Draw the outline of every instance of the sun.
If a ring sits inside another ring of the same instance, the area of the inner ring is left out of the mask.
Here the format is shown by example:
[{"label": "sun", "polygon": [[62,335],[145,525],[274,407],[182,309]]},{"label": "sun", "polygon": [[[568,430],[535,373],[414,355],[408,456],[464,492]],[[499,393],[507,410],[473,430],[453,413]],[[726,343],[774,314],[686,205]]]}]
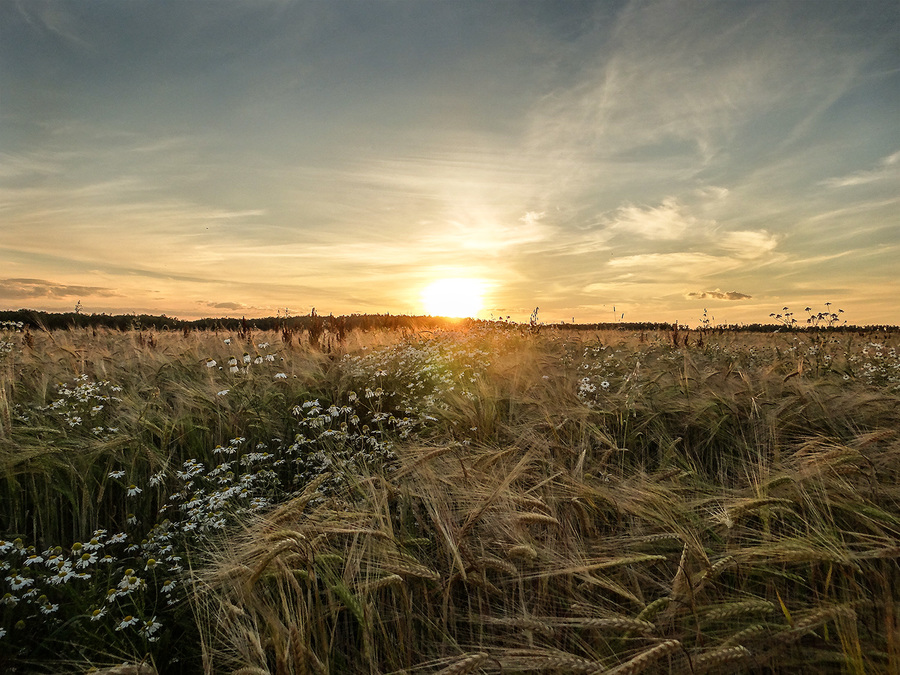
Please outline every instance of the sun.
[{"label": "sun", "polygon": [[422,292],[422,300],[427,313],[433,316],[456,317],[475,317],[482,308],[483,302],[484,284],[480,280],[461,278],[448,278],[438,280],[425,287]]}]

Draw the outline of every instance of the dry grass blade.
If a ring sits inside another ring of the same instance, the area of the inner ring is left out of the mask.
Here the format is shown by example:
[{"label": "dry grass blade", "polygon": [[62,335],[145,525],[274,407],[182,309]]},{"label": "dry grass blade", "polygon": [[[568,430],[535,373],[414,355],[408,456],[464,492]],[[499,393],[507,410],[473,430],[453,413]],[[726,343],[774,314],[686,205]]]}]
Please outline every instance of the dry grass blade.
[{"label": "dry grass blade", "polygon": [[530,453],[526,453],[519,461],[516,465],[496,487],[493,491],[475,510],[471,512],[459,531],[458,536],[461,539],[472,525],[477,521],[500,494],[509,488],[512,483],[517,480],[532,461]]}]

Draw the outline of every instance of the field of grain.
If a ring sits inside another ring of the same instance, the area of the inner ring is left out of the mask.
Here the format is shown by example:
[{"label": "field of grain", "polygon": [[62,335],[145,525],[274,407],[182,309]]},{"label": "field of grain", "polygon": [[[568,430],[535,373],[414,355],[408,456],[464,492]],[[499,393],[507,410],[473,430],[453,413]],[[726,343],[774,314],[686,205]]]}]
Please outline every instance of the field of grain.
[{"label": "field of grain", "polygon": [[466,324],[454,331],[360,331],[310,340],[274,332],[25,331],[9,323],[0,332],[0,672],[157,673],[728,673],[900,673],[900,337],[890,332],[831,331],[581,332],[502,324]]}]

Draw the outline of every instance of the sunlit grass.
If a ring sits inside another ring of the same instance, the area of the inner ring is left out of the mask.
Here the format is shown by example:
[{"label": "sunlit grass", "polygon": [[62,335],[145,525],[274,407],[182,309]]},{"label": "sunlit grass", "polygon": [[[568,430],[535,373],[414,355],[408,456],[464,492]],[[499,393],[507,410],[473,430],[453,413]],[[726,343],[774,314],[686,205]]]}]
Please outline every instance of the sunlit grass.
[{"label": "sunlit grass", "polygon": [[896,612],[900,547],[900,362],[897,335],[815,332],[690,334],[605,332],[582,333],[483,323],[460,331],[411,333],[363,332],[285,343],[280,333],[121,333],[80,329],[24,336],[11,326],[0,332],[0,568],[0,671],[56,672],[129,662],[168,672],[601,672],[803,672],[898,672],[900,643]]}]

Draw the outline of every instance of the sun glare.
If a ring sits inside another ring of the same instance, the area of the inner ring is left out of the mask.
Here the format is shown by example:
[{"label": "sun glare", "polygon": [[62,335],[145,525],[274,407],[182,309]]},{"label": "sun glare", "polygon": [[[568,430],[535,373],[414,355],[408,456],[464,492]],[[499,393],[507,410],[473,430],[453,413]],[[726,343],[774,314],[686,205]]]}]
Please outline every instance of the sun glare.
[{"label": "sun glare", "polygon": [[422,299],[426,312],[433,316],[456,317],[475,317],[482,308],[484,287],[483,283],[477,280],[461,278],[449,278],[435,281],[422,290]]}]

